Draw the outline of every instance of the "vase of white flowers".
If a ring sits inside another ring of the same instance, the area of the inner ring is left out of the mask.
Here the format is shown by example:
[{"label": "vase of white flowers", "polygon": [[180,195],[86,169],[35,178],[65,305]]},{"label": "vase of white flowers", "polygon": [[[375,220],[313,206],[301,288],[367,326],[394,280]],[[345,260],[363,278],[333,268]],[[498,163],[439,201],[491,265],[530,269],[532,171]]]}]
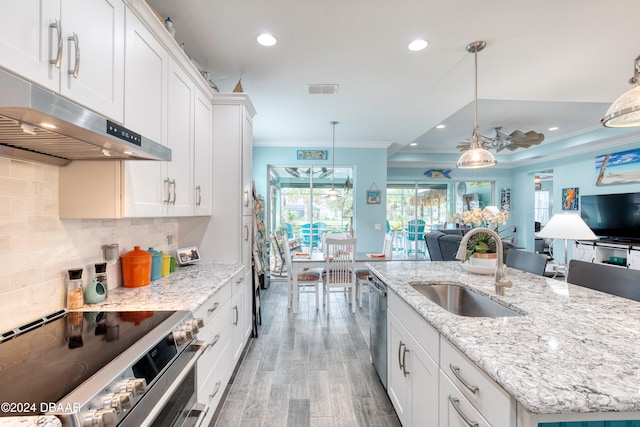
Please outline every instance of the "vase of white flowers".
[{"label": "vase of white flowers", "polygon": [[[480,227],[485,227],[493,230],[499,233],[499,225],[505,225],[509,217],[508,205],[501,212],[497,207],[491,206],[483,209],[475,208],[474,209],[457,213],[450,220],[473,228]],[[491,235],[480,232],[470,237],[467,247],[467,258],[473,265],[490,266],[495,266],[497,258],[496,249],[496,243]]]}]

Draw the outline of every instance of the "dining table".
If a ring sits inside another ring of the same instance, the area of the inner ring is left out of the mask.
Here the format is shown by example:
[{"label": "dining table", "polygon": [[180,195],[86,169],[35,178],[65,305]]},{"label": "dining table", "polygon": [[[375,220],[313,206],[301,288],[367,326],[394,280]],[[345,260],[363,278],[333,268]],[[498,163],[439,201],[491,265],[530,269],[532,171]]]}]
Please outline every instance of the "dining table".
[{"label": "dining table", "polygon": [[[299,253],[292,254],[292,269],[291,273],[292,277],[290,294],[292,299],[292,313],[298,313],[298,299],[299,295],[298,280],[298,274],[306,269],[317,268],[324,268],[326,260],[323,252]],[[379,261],[389,261],[390,259],[379,253],[356,252],[355,263],[355,268],[364,268],[366,262]],[[356,288],[352,293],[351,303],[355,305]]]}]

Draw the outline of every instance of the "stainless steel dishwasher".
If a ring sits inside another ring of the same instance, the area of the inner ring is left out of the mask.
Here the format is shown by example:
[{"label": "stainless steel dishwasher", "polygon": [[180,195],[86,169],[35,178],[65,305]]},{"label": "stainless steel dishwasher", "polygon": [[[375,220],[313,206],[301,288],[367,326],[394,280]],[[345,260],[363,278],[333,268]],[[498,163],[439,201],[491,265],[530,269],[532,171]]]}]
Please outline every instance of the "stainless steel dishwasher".
[{"label": "stainless steel dishwasher", "polygon": [[387,286],[378,278],[371,273],[368,278],[370,291],[369,295],[369,299],[370,350],[371,358],[380,379],[386,390],[387,387]]}]

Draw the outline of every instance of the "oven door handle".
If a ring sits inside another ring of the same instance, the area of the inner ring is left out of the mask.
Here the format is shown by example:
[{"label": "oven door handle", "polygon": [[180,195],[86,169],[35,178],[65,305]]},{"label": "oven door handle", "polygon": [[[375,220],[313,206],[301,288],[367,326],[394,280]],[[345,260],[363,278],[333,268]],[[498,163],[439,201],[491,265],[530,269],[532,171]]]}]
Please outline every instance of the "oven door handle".
[{"label": "oven door handle", "polygon": [[[202,404],[197,402],[191,410],[190,410],[186,420],[183,426],[196,427],[200,427],[202,423],[210,408],[209,405]],[[192,422],[188,419],[197,418]]]},{"label": "oven door handle", "polygon": [[170,398],[195,365],[206,348],[206,342],[202,341],[198,341],[193,344],[185,351],[194,352],[192,357],[172,383],[165,391],[163,395],[149,412],[145,420],[141,425],[147,425],[151,423],[163,409]]}]

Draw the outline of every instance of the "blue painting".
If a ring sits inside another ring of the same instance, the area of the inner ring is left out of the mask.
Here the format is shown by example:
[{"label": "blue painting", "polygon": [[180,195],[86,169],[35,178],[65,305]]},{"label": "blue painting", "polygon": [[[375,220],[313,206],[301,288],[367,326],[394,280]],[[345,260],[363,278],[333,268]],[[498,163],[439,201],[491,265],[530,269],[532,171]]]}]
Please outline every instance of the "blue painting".
[{"label": "blue painting", "polygon": [[564,188],[562,191],[562,210],[578,210],[579,206],[579,188]]},{"label": "blue painting", "polygon": [[635,183],[640,182],[640,148],[626,151],[597,156],[595,160],[597,177],[596,180],[596,185],[605,185]]}]

